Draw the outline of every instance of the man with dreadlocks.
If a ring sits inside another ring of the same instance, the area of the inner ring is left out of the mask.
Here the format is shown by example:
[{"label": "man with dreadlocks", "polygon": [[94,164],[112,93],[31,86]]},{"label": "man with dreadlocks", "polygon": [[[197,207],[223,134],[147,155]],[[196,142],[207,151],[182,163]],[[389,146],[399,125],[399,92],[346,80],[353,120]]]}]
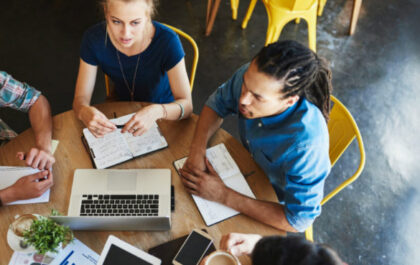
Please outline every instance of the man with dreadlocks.
[{"label": "man with dreadlocks", "polygon": [[[211,95],[202,111],[197,125],[188,160],[181,171],[183,184],[190,193],[225,205],[262,222],[285,231],[303,231],[310,226],[321,211],[320,203],[323,197],[324,182],[330,171],[329,148],[329,139],[327,125],[330,107],[331,79],[331,72],[325,61],[309,49],[294,41],[282,41],[264,47],[249,64],[242,66],[227,82],[222,85]],[[264,171],[272,184],[277,195],[279,203],[252,199],[232,190],[224,184],[205,157],[205,151],[209,139],[220,126],[224,117],[230,114],[238,114],[241,141]]]}]

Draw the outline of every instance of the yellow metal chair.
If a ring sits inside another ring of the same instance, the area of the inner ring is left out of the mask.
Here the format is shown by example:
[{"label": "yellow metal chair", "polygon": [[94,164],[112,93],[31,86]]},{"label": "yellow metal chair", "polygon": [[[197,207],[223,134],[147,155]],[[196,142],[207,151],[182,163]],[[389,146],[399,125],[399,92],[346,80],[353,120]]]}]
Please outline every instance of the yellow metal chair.
[{"label": "yellow metal chair", "polygon": [[318,16],[322,16],[323,10],[325,5],[327,1],[328,0],[319,0],[317,14]]},{"label": "yellow metal chair", "polygon": [[[351,114],[343,104],[339,100],[332,96],[331,99],[334,104],[330,114],[330,119],[328,123],[329,136],[330,140],[329,154],[332,167],[334,165],[355,137],[357,139],[360,155],[360,160],[358,168],[354,174],[343,182],[322,199],[321,205],[323,205],[339,192],[358,178],[363,170],[365,163],[365,152],[362,138],[357,125]],[[311,225],[305,232],[306,239],[313,241],[313,228]]]},{"label": "yellow metal chair", "polygon": [[[190,83],[191,91],[192,93],[194,83],[197,65],[198,64],[199,52],[198,47],[195,41],[191,36],[179,29],[169,25],[162,23],[160,23],[168,27],[174,31],[180,36],[186,39],[191,45],[193,49],[194,53],[193,58],[190,75]],[[107,99],[109,99],[114,96],[113,95],[113,89],[111,89],[111,81],[108,75],[105,74],[105,79],[106,93]]]},{"label": "yellow metal chair", "polygon": [[[316,30],[317,14],[318,0],[262,0],[266,9],[268,17],[268,25],[265,46],[273,42],[277,41],[284,26],[292,20],[296,20],[298,24],[301,18],[307,20],[308,29],[309,47],[314,51],[316,51]],[[251,0],[247,13],[242,23],[242,28],[245,29],[255,7],[257,0]]]}]

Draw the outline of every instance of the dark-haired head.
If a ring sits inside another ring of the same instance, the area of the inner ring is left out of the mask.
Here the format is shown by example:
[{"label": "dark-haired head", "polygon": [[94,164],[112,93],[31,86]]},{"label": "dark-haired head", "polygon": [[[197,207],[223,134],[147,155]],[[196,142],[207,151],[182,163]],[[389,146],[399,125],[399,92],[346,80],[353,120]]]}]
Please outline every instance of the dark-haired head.
[{"label": "dark-haired head", "polygon": [[270,237],[265,237],[258,242],[255,247],[252,254],[252,264],[255,265],[345,265],[345,263],[341,260],[336,252],[326,245],[316,244],[309,241],[303,238],[294,236],[288,237],[272,236]]},{"label": "dark-haired head", "polygon": [[325,60],[319,57],[311,50],[298,42],[289,40],[273,43],[263,48],[255,57],[253,61],[260,72],[262,72],[282,82],[282,87],[280,92],[283,94],[283,98],[286,98],[295,96],[304,97],[318,107],[321,111],[326,121],[329,119],[330,103],[330,95],[332,91],[331,75],[331,71]]}]

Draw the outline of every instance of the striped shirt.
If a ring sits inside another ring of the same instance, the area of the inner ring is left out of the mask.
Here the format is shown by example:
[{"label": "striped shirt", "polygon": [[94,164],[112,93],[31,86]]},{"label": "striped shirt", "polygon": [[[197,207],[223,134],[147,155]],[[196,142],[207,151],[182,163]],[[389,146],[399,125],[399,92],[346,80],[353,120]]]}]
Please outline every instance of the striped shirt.
[{"label": "striped shirt", "polygon": [[[25,112],[28,112],[30,108],[36,101],[41,94],[39,91],[25,83],[20,82],[16,80],[10,75],[5,72],[0,71],[0,107],[10,107],[10,108]],[[13,138],[17,135],[7,124],[0,119],[0,145],[4,144],[4,143]]]}]

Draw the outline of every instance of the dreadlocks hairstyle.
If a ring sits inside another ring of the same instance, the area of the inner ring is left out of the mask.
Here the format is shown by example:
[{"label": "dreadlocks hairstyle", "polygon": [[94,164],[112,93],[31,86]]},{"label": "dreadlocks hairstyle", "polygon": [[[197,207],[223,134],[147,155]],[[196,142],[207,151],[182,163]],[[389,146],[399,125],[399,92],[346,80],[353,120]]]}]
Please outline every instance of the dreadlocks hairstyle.
[{"label": "dreadlocks hairstyle", "polygon": [[251,256],[253,265],[333,265],[343,265],[345,264],[334,250],[325,245],[312,243],[301,237],[293,236],[282,237],[280,236],[263,237],[256,245]]},{"label": "dreadlocks hairstyle", "polygon": [[331,71],[326,61],[318,56],[311,50],[298,42],[289,40],[274,43],[265,47],[254,57],[258,70],[271,76],[278,80],[282,80],[284,85],[281,92],[284,93],[284,98],[297,95],[301,97],[303,96],[318,107],[321,111],[326,121],[328,122],[330,109],[330,95],[332,91],[332,85],[331,81],[332,77]]}]

